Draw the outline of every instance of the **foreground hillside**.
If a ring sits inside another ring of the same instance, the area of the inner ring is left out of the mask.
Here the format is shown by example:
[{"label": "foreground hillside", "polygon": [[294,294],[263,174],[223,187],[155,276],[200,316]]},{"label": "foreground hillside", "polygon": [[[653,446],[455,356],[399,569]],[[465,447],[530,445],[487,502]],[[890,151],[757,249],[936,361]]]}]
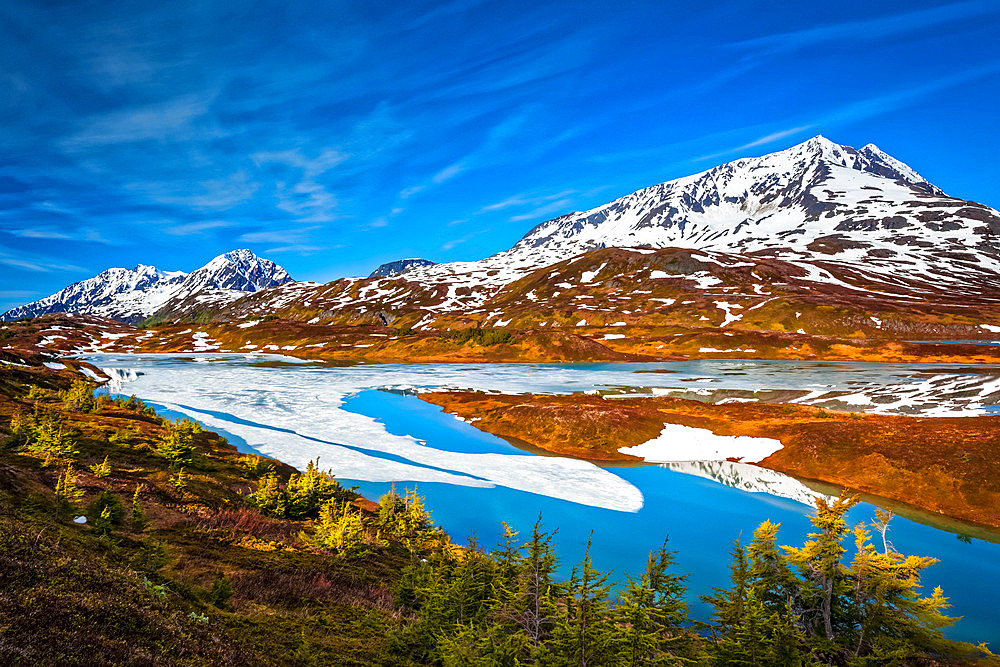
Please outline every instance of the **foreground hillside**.
[{"label": "foreground hillside", "polygon": [[[315,531],[323,504],[335,500],[369,516],[376,507],[315,470],[301,477],[279,462],[241,454],[219,437],[187,422],[166,421],[136,399],[113,401],[91,395],[89,387],[66,372],[0,367],[0,627],[0,662],[7,664],[355,664],[405,664],[405,657],[389,655],[384,634],[401,622],[392,591],[399,568],[409,560],[409,549],[388,529],[378,551],[354,560],[337,559]],[[290,475],[302,491],[284,517],[250,493],[272,479],[288,486]]]}]

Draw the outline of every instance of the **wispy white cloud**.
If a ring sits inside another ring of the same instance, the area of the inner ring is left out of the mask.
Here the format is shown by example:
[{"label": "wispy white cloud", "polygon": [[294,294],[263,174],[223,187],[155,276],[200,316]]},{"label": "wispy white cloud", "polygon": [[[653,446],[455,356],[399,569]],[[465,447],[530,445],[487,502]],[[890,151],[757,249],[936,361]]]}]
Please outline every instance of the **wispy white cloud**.
[{"label": "wispy white cloud", "polygon": [[23,270],[42,273],[55,272],[82,272],[86,270],[79,266],[68,263],[60,259],[29,253],[7,248],[0,247],[0,264]]},{"label": "wispy white cloud", "polygon": [[348,159],[348,155],[338,150],[331,148],[323,148],[316,156],[311,158],[304,155],[301,150],[262,151],[251,154],[251,159],[258,165],[269,163],[277,163],[301,170],[306,178],[312,179],[343,163]]},{"label": "wispy white cloud", "polygon": [[204,221],[180,224],[172,224],[163,228],[164,232],[170,235],[179,236],[186,236],[198,234],[213,230],[235,227],[238,223],[226,220],[208,220]]},{"label": "wispy white cloud", "polygon": [[488,229],[482,229],[467,234],[461,237],[450,239],[440,246],[440,251],[449,251],[489,231]]},{"label": "wispy white cloud", "polygon": [[572,200],[568,199],[562,199],[539,207],[522,214],[512,216],[508,219],[512,222],[519,222],[529,220],[560,214],[564,214],[569,212],[572,205]]},{"label": "wispy white cloud", "polygon": [[158,142],[184,140],[191,141],[203,141],[224,136],[226,132],[214,120],[210,114],[211,105],[217,94],[214,90],[182,95],[158,103],[127,107],[89,116],[80,121],[78,129],[59,141],[66,152],[84,152],[111,145],[144,142]]},{"label": "wispy white cloud", "polygon": [[299,222],[328,222],[335,219],[338,202],[337,197],[324,186],[311,179],[301,181],[290,187],[283,183],[278,184],[276,190],[277,202],[275,207],[290,214]]},{"label": "wispy white cloud", "polygon": [[312,232],[320,229],[319,225],[302,228],[288,228],[265,230],[241,234],[238,238],[239,242],[252,243],[270,243],[299,244],[309,242]]},{"label": "wispy white cloud", "polygon": [[702,161],[716,158],[774,143],[781,140],[807,131],[816,127],[814,124],[809,124],[786,129],[773,132],[738,146],[728,148],[722,151],[698,157],[693,161]]},{"label": "wispy white cloud", "polygon": [[93,228],[87,228],[68,230],[52,226],[35,226],[35,227],[5,230],[11,235],[22,238],[91,242],[109,245],[117,245],[122,242],[107,239],[97,230]]},{"label": "wispy white cloud", "polygon": [[926,96],[957,86],[1000,73],[1000,60],[912,86],[904,86],[886,93],[856,100],[814,117],[809,122],[785,129],[771,132],[756,139],[696,158],[690,162],[696,162],[719,158],[777,142],[794,135],[817,130],[827,132],[831,129],[898,111],[914,104]]},{"label": "wispy white cloud", "polygon": [[296,253],[302,255],[307,255],[336,248],[343,247],[339,245],[333,246],[323,246],[303,244],[291,244],[284,246],[279,246],[265,250],[265,254]]},{"label": "wispy white cloud", "polygon": [[536,193],[521,193],[510,196],[498,202],[481,207],[476,213],[486,213],[508,209],[513,207],[536,206],[559,199],[565,199],[575,194],[577,194],[575,190],[563,190],[556,193],[540,195]]},{"label": "wispy white cloud", "polygon": [[842,41],[847,43],[884,38],[935,26],[945,23],[968,20],[980,15],[1000,13],[1000,6],[993,0],[971,0],[925,9],[900,13],[864,20],[822,25],[805,29],[769,35],[733,43],[731,46],[747,49],[770,55],[789,52],[834,41]]},{"label": "wispy white cloud", "polygon": [[[499,154],[509,140],[518,135],[535,110],[533,106],[528,106],[517,111],[491,127],[482,143],[472,151],[433,174],[427,183],[420,184],[404,189],[399,195],[405,199],[433,185],[441,185],[468,171],[497,164],[500,160]],[[514,159],[514,153],[505,155],[504,159]]]}]

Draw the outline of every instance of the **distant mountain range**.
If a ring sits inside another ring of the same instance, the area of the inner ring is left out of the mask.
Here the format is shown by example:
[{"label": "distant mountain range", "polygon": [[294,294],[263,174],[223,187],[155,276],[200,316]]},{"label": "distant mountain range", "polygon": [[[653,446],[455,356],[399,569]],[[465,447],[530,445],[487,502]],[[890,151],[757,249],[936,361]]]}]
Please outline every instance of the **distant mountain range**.
[{"label": "distant mountain range", "polygon": [[218,256],[194,272],[163,271],[154,267],[140,264],[133,269],[111,268],[92,278],[81,281],[45,298],[10,310],[0,316],[0,320],[12,320],[58,312],[98,315],[132,323],[148,318],[164,308],[170,309],[193,298],[209,298],[215,303],[234,300],[248,293],[290,282],[292,278],[284,269],[270,260],[259,258],[251,250],[239,249]]},{"label": "distant mountain range", "polygon": [[[966,307],[976,301],[1000,296],[1000,213],[986,206],[948,196],[914,170],[870,144],[858,150],[818,136],[788,149],[757,158],[739,159],[687,177],[648,187],[594,209],[564,215],[534,227],[512,248],[479,261],[438,264],[416,258],[383,264],[367,278],[345,278],[325,285],[295,282],[280,267],[245,250],[225,254],[192,274],[160,272],[150,267],[112,269],[45,299],[7,312],[4,320],[56,311],[87,312],[132,322],[154,315],[176,320],[197,313],[222,320],[265,314],[323,324],[390,324],[420,328],[476,325],[522,327],[569,326],[571,322],[629,321],[683,312],[682,303],[668,306],[682,294],[726,296],[724,314],[691,313],[696,321],[734,323],[738,309],[759,309],[770,293],[822,294],[827,301],[884,298],[907,305],[960,302]],[[629,288],[662,303],[626,308]],[[844,321],[859,317],[864,305],[856,302]],[[736,296],[755,297],[740,305]]]}]

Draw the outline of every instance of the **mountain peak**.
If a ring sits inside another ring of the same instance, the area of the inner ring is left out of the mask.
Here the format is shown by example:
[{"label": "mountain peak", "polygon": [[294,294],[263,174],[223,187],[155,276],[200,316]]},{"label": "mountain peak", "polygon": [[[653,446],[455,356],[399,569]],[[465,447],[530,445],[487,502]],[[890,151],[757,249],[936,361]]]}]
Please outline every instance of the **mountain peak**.
[{"label": "mountain peak", "polygon": [[291,276],[281,267],[267,259],[260,258],[248,249],[238,249],[217,256],[197,270],[189,274],[179,271],[162,271],[151,265],[137,264],[134,269],[110,268],[91,278],[73,284],[57,293],[31,303],[12,309],[0,316],[0,320],[11,320],[58,312],[94,314],[131,322],[142,320],[153,314],[171,300],[195,296],[207,291],[219,291],[220,298],[235,298],[246,292],[253,292],[292,281]]},{"label": "mountain peak", "polygon": [[236,249],[217,256],[186,277],[180,291],[187,294],[206,289],[234,290],[252,292],[292,281],[291,277],[283,268],[271,261],[260,257],[248,249]]},{"label": "mountain peak", "polygon": [[399,275],[415,268],[426,267],[435,265],[435,263],[429,260],[417,258],[408,258],[382,264],[369,275],[368,278],[383,277],[391,277]]},{"label": "mountain peak", "polygon": [[229,251],[219,256],[237,264],[244,263],[251,263],[260,259],[256,254],[249,249],[243,248]]},{"label": "mountain peak", "polygon": [[[984,243],[979,230],[991,228],[982,221],[992,221],[996,213],[989,209],[968,213],[911,168],[870,143],[859,150],[818,135],[789,148],[758,157],[737,159],[697,174],[648,187],[597,208],[543,222],[527,233],[510,252],[525,253],[526,261],[535,256],[555,260],[600,247],[670,246],[729,252],[785,253],[790,256],[813,256],[808,245],[818,238],[848,236],[855,249],[872,249],[865,266],[884,258],[916,251],[918,235],[935,234],[934,243],[960,249]],[[936,239],[937,234],[948,230],[947,238]]]}]

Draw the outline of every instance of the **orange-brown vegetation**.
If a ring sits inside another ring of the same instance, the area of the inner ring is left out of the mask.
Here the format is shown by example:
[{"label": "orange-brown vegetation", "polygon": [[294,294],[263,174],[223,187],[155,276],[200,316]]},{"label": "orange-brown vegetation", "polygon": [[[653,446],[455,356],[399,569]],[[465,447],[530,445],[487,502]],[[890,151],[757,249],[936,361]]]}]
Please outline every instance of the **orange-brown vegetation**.
[{"label": "orange-brown vegetation", "polygon": [[617,448],[637,445],[657,435],[666,422],[707,429],[719,435],[767,437],[780,440],[784,448],[758,463],[763,467],[884,497],[958,519],[1000,528],[1000,417],[925,418],[837,412],[799,405],[748,403],[714,405],[686,399],[660,397],[607,400],[597,396],[496,395],[462,392],[421,393],[421,398],[473,422],[476,427],[502,437],[513,438],[549,451],[596,460],[631,460]]},{"label": "orange-brown vegetation", "polygon": [[[631,361],[668,361],[710,358],[745,359],[857,361],[863,362],[1000,364],[1000,346],[977,344],[910,342],[884,332],[857,332],[840,336],[802,334],[778,329],[667,325],[628,324],[624,326],[574,326],[570,328],[483,329],[510,337],[508,341],[489,344],[479,340],[457,340],[449,330],[416,330],[378,325],[309,324],[298,320],[264,318],[242,322],[178,323],[139,328],[102,318],[58,315],[13,323],[0,330],[6,335],[0,348],[0,361],[39,364],[49,355],[84,350],[115,352],[175,353],[196,351],[281,354],[301,358],[350,363],[509,363]],[[70,367],[89,366],[84,362],[60,359]]]}]

